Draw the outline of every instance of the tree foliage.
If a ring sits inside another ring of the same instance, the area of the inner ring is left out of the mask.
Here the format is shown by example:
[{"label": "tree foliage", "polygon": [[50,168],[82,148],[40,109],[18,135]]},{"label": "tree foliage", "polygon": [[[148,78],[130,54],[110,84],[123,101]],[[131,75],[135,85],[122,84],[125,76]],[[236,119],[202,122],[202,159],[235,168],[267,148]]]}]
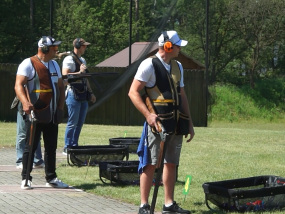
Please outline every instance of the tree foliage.
[{"label": "tree foliage", "polygon": [[[53,11],[52,36],[61,41],[60,51],[73,50],[72,42],[76,37],[81,37],[91,43],[84,56],[89,65],[95,65],[125,48],[129,46],[129,12],[130,0],[70,0],[46,1],[24,0],[20,1],[12,0],[1,0],[0,5],[1,14],[0,23],[0,39],[2,50],[0,54],[0,63],[19,63],[25,58],[35,54],[37,49],[37,42],[41,36],[50,34],[50,2],[53,2]],[[210,83],[212,84],[218,81],[229,82],[236,84],[243,84],[250,81],[253,85],[254,79],[267,78],[283,75],[285,66],[284,27],[285,4],[283,0],[216,0],[209,3],[209,59]],[[169,15],[161,30],[177,30],[181,38],[188,40],[188,45],[181,50],[203,63],[205,58],[205,32],[206,26],[205,15],[206,0],[174,0],[170,1],[164,0],[154,0],[148,1],[132,0],[132,42],[139,41],[149,41],[161,25],[161,19],[170,11],[171,5],[177,1],[175,8]]]},{"label": "tree foliage", "polygon": [[280,0],[270,0],[272,1],[264,0],[249,0],[245,1],[233,1],[230,5],[229,9],[234,26],[241,34],[242,42],[247,45],[247,56],[249,57],[244,57],[243,62],[249,68],[250,80],[251,87],[254,87],[254,76],[260,77],[261,72],[267,70],[266,67],[271,66],[263,63],[259,63],[260,59],[273,58],[274,51],[272,49],[275,45],[277,41],[278,36],[282,34],[284,35],[284,30],[285,6],[285,2]]},{"label": "tree foliage", "polygon": [[[284,1],[278,0],[271,1],[263,0],[256,1],[254,0],[245,1],[227,0],[218,0],[216,1],[210,1],[209,12],[209,60],[210,82],[212,84],[218,81],[232,82],[238,84],[242,84],[255,74],[260,77],[265,73],[268,74],[274,72],[279,74],[283,72],[281,66],[285,64],[283,55],[284,51],[283,44],[284,32],[281,27],[284,22],[285,8]],[[206,1],[194,0],[186,4],[186,0],[179,0],[177,4],[177,10],[176,19],[178,24],[174,26],[183,36],[189,40],[189,45],[185,48],[189,55],[193,56],[203,63],[205,56],[205,31],[206,27],[205,16]],[[275,71],[271,70],[275,67]]]}]

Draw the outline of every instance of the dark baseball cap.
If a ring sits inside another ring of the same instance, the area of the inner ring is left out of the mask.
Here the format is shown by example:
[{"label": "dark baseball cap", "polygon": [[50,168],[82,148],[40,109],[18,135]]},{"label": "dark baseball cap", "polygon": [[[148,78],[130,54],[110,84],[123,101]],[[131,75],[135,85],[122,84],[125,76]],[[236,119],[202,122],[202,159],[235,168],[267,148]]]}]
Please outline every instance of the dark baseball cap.
[{"label": "dark baseball cap", "polygon": [[[85,41],[83,38],[80,38],[80,43],[79,41],[80,45],[90,45],[90,43]],[[78,42],[78,38],[77,38],[73,41],[73,45],[74,47],[77,45],[74,45]]]}]

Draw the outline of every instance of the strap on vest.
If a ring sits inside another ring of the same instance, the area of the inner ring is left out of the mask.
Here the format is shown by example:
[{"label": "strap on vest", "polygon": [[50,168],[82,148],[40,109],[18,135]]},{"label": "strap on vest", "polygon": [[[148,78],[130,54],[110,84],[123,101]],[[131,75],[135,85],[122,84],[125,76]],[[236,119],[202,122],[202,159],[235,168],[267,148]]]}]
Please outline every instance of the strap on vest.
[{"label": "strap on vest", "polygon": [[175,100],[171,99],[162,99],[164,100],[156,99],[152,99],[152,102],[157,103],[175,103]]},{"label": "strap on vest", "polygon": [[52,89],[40,90],[41,89],[37,90],[32,90],[32,92],[39,93],[40,93],[52,92]]}]

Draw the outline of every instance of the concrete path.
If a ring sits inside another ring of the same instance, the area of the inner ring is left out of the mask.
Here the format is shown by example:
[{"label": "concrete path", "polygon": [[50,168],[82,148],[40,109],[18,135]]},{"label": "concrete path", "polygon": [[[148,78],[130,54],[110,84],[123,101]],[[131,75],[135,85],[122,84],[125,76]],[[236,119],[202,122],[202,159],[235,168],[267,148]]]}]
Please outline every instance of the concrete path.
[{"label": "concrete path", "polygon": [[[32,173],[33,179],[32,187],[35,189],[31,190],[23,190],[20,188],[21,178],[21,170],[16,168],[15,161],[16,153],[14,148],[0,148],[0,213],[11,214],[25,213],[28,214],[85,214],[89,213],[106,214],[137,214],[138,210],[138,207],[134,205],[103,197],[88,193],[78,189],[71,187],[67,189],[58,189],[45,187],[45,182],[44,173],[40,172],[44,169],[34,169]],[[58,161],[65,159],[67,157],[58,152],[57,157]]]}]

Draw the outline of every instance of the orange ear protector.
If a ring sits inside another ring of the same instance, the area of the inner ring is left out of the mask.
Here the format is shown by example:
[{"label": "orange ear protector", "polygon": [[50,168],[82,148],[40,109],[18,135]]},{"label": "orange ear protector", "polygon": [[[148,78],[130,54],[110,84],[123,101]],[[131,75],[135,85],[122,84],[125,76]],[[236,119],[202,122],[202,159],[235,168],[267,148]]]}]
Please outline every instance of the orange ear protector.
[{"label": "orange ear protector", "polygon": [[163,31],[164,41],[164,45],[163,46],[165,51],[168,52],[172,52],[173,48],[172,42],[168,40],[170,39],[169,38],[166,31]]}]

